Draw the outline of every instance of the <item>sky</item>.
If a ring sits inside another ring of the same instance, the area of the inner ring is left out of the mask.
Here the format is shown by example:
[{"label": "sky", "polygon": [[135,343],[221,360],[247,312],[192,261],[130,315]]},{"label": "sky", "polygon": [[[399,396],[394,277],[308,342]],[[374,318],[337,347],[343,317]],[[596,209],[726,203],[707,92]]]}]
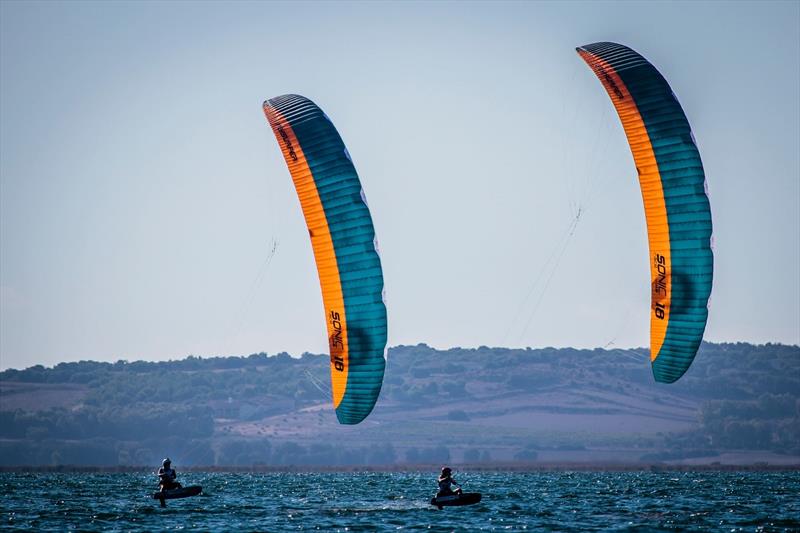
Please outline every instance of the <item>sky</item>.
[{"label": "sky", "polygon": [[499,3],[22,2],[0,1],[0,369],[81,360],[163,360],[197,356],[327,352],[325,318],[311,246],[291,178],[261,108],[262,100],[290,92],[313,99],[330,116],[346,143],[369,201],[382,254],[389,319],[389,345],[426,343],[437,348],[490,346],[633,347],[649,345],[649,267],[645,220],[636,172],[622,128],[602,85],[574,51],[576,46],[599,41],[619,41],[647,57],[670,82],[690,121],[703,161],[713,209],[715,274],[706,341],[800,344],[800,2]]}]

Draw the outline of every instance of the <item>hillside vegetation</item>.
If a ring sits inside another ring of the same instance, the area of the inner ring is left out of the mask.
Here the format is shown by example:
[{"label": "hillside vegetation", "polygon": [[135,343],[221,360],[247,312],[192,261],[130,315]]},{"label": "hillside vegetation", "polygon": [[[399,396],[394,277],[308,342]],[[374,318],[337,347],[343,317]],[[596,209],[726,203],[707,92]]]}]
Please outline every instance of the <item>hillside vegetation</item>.
[{"label": "hillside vegetation", "polygon": [[169,362],[63,363],[51,368],[38,367],[0,372],[0,465],[152,465],[168,454],[181,465],[380,465],[397,463],[518,461],[522,462],[565,461],[656,462],[700,459],[711,463],[726,454],[760,451],[768,457],[800,458],[800,348],[796,346],[704,343],[691,370],[675,385],[655,384],[652,378],[646,350],[505,349],[491,348],[436,350],[425,345],[395,347],[390,350],[383,390],[375,411],[364,423],[354,427],[339,426],[331,409],[327,356],[307,354],[295,359],[286,354],[204,358],[194,357]]}]

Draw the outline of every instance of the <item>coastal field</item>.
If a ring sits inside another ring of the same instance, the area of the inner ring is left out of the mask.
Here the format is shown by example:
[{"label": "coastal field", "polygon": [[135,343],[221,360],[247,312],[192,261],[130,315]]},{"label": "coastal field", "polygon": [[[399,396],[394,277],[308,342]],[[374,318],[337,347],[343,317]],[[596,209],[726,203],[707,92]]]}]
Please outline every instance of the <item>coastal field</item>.
[{"label": "coastal field", "polygon": [[246,357],[190,358],[170,362],[64,363],[52,368],[37,367],[0,372],[0,466],[156,466],[166,454],[180,467],[288,467],[327,468],[449,463],[493,466],[582,464],[641,465],[800,465],[800,349],[796,346],[705,343],[687,375],[674,385],[654,383],[645,350],[504,349],[492,348],[437,350],[424,345],[391,348],[383,390],[373,414],[357,426],[338,425],[331,409],[327,357],[254,354]]}]

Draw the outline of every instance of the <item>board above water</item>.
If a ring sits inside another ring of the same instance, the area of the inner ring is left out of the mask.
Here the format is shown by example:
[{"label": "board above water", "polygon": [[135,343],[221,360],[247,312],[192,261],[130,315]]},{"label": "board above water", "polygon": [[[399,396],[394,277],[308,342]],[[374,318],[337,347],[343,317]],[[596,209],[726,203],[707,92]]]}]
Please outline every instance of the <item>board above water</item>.
[{"label": "board above water", "polygon": [[176,489],[172,489],[161,492],[155,492],[151,495],[153,499],[176,499],[189,497],[199,495],[202,491],[202,486],[189,486]]},{"label": "board above water", "polygon": [[459,495],[457,494],[442,496],[438,496],[431,499],[430,503],[440,508],[447,506],[462,506],[476,504],[480,502],[482,497],[481,493],[464,493]]}]

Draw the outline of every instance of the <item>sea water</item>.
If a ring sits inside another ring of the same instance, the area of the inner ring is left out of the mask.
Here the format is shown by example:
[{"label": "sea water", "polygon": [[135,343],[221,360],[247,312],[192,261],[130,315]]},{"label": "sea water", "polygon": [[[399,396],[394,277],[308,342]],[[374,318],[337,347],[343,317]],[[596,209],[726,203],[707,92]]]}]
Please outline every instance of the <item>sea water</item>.
[{"label": "sea water", "polygon": [[483,501],[477,505],[439,510],[430,505],[437,471],[408,473],[289,473],[259,474],[178,472],[183,485],[203,485],[204,495],[168,502],[165,509],[149,496],[155,489],[155,476],[143,474],[46,474],[0,473],[0,529],[49,531],[124,531],[183,530],[222,531],[278,531],[301,530],[344,531],[448,530],[619,531],[800,531],[800,472],[632,472],[486,473],[454,472],[466,491],[483,493]]}]

